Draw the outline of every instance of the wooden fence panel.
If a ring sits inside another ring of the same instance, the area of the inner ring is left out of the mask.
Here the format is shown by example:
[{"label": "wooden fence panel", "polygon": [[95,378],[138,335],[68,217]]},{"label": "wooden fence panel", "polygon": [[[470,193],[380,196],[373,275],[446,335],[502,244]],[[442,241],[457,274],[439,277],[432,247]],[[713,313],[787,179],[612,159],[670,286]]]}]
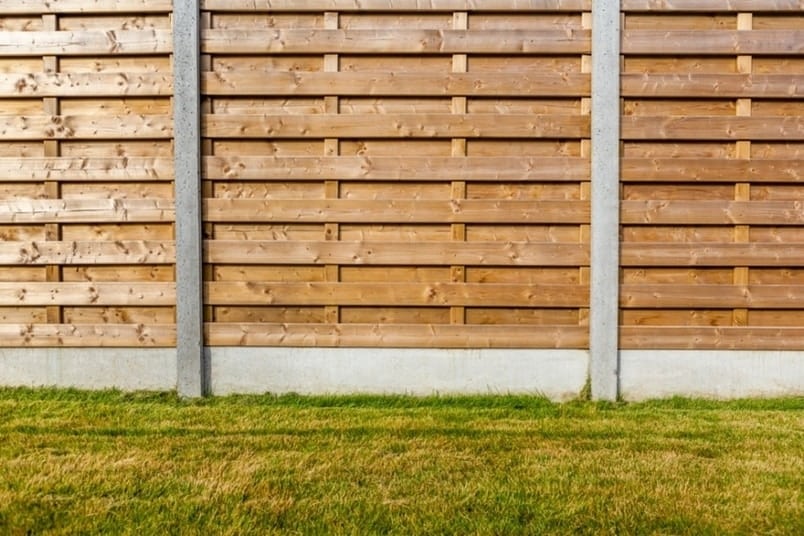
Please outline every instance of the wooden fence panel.
[{"label": "wooden fence panel", "polygon": [[207,344],[226,345],[583,348],[588,345],[590,68],[590,2],[583,0],[550,0],[482,2],[219,2],[203,1],[204,176]]},{"label": "wooden fence panel", "polygon": [[804,17],[800,0],[714,1],[678,0],[668,1],[624,0],[623,58],[622,231],[621,346],[626,349],[659,348],[801,349],[804,341],[800,327],[804,312],[802,258],[799,250],[804,246],[804,213],[802,209],[804,166]]},{"label": "wooden fence panel", "polygon": [[171,1],[101,0],[90,2],[72,1],[7,0],[3,2],[0,17],[0,256],[0,346],[171,346],[175,344],[172,126]]}]

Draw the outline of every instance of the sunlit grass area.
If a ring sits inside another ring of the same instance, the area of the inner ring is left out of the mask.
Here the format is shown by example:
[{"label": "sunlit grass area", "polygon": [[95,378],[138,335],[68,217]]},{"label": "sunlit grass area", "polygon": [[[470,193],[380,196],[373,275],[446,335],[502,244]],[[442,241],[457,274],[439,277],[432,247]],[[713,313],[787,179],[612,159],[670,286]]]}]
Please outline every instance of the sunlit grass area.
[{"label": "sunlit grass area", "polygon": [[184,402],[172,394],[89,393],[58,390],[0,389],[0,534],[684,534],[804,534],[804,398],[718,402],[679,399],[638,404],[554,403],[531,397],[410,398],[406,397],[230,397]]}]

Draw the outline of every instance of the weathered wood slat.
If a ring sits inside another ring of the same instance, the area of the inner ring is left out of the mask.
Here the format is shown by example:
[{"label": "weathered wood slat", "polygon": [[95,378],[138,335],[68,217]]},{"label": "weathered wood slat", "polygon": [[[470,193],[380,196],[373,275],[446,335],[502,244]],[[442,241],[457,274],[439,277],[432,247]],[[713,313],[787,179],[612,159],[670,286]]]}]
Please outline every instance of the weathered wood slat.
[{"label": "weathered wood slat", "polygon": [[717,327],[689,326],[628,326],[620,328],[620,344],[623,349],[718,349],[745,350],[800,350],[804,345],[804,329],[796,327],[733,327],[729,326]]},{"label": "weathered wood slat", "polygon": [[112,158],[92,157],[26,157],[20,158],[0,157],[0,182],[35,182],[46,181],[69,182],[78,181],[82,182],[95,181],[140,181],[144,182],[161,181],[171,181],[174,177],[173,161],[169,158],[155,157],[116,157]]},{"label": "weathered wood slat", "polygon": [[113,305],[152,306],[168,306],[175,305],[175,283],[165,283],[140,282],[132,283],[106,282],[16,282],[10,283],[0,282],[0,306],[94,305],[101,306]]},{"label": "weathered wood slat", "polygon": [[[580,307],[588,306],[588,285],[533,285],[474,283],[336,283],[318,282],[296,283],[228,282],[206,282],[205,287],[206,302],[211,305],[325,305],[330,304],[364,306],[378,305],[401,306],[437,306]],[[12,302],[7,305],[20,305]]]},{"label": "weathered wood slat", "polygon": [[621,244],[621,265],[634,267],[663,266],[671,267],[678,266],[745,266],[760,267],[765,266],[792,267],[804,265],[804,243],[791,244],[786,242],[774,243],[698,243],[694,244],[653,242],[647,243],[626,243]]},{"label": "weathered wood slat", "polygon": [[724,309],[740,308],[755,309],[798,309],[804,301],[804,285],[721,285],[699,284],[691,285],[669,284],[626,284],[621,286],[621,306],[625,308],[681,308],[692,309],[701,308]]},{"label": "weathered wood slat", "polygon": [[[360,200],[340,199],[316,200],[207,199],[205,203],[205,217],[208,222],[285,222],[398,223],[546,223],[589,223],[590,204],[585,201],[538,201],[466,200],[437,201],[423,200]],[[2,205],[0,205],[0,221],[2,221]]]},{"label": "weathered wood slat", "polygon": [[650,201],[626,201],[621,202],[622,224],[644,224],[663,225],[667,224],[686,225],[700,224],[705,225],[800,225],[804,224],[804,204],[800,201],[673,201],[664,200]]},{"label": "weathered wood slat", "polygon": [[706,97],[800,98],[804,96],[804,74],[702,74],[698,73],[680,74],[626,73],[621,75],[621,94],[625,97],[676,97],[681,98]]},{"label": "weathered wood slat", "polygon": [[[590,74],[568,73],[559,76],[553,73],[500,73],[488,74],[392,72],[343,72],[339,73],[321,72],[278,72],[274,73],[244,72],[203,72],[202,91],[207,95],[241,95],[318,96],[324,95],[357,96],[450,96],[456,95],[475,96],[558,96],[562,97],[590,95]],[[0,94],[2,94],[2,78],[0,78]]]},{"label": "weathered wood slat", "polygon": [[439,181],[450,180],[473,181],[569,181],[589,180],[590,164],[588,159],[577,157],[399,157],[278,157],[245,156],[241,157],[204,157],[204,178],[216,180],[228,179],[237,180],[315,180],[378,180]]},{"label": "weathered wood slat", "polygon": [[804,8],[804,0],[621,0],[621,10],[628,12],[648,12],[652,11],[663,12],[701,12],[712,13],[735,12],[801,12]]},{"label": "weathered wood slat", "polygon": [[15,200],[0,200],[0,223],[62,223],[97,222],[101,223],[122,222],[174,222],[174,204],[172,200],[158,199],[56,199],[49,200],[39,199],[17,199]]},{"label": "weathered wood slat", "polygon": [[173,134],[172,118],[168,115],[132,115],[38,115],[34,116],[12,115],[0,115],[0,136],[4,141],[56,139],[62,140],[73,139],[90,139],[94,140],[130,138],[155,139],[170,139]]},{"label": "weathered wood slat", "polygon": [[[590,124],[588,116],[556,115],[496,114],[468,114],[464,115],[431,113],[426,114],[354,114],[282,115],[252,115],[226,114],[206,115],[203,119],[203,136],[218,138],[346,138],[350,137],[367,138],[452,138],[457,137],[476,138],[487,137],[510,138],[580,138],[589,136]],[[789,118],[788,123],[796,118]]]},{"label": "weathered wood slat", "polygon": [[202,31],[201,42],[202,52],[210,54],[381,54],[443,54],[464,53],[487,54],[577,54],[590,53],[591,41],[591,32],[587,30],[545,30],[538,32],[519,30],[406,30],[387,29],[377,30],[274,29],[258,30],[224,30],[211,29]]},{"label": "weathered wood slat", "polygon": [[210,240],[205,244],[205,262],[231,264],[325,264],[360,265],[407,265],[412,262],[421,265],[575,266],[589,264],[588,246],[583,244],[569,244],[513,242],[401,242],[297,241],[252,241]]},{"label": "weathered wood slat", "polygon": [[210,323],[205,325],[206,343],[212,346],[278,346],[353,347],[474,348],[492,347],[497,348],[588,348],[588,328],[578,326],[487,325],[411,324],[297,324],[246,323]]},{"label": "weathered wood slat", "polygon": [[626,158],[621,159],[621,177],[622,181],[681,182],[780,182],[787,183],[804,181],[804,159],[774,159],[676,158]]},{"label": "weathered wood slat", "polygon": [[407,12],[411,11],[424,12],[435,12],[470,11],[509,12],[532,11],[540,12],[567,11],[574,12],[591,10],[591,0],[419,0],[306,0],[302,2],[295,0],[201,0],[202,9],[211,11],[258,12],[309,12],[336,11]]},{"label": "weathered wood slat", "polygon": [[748,117],[742,116],[622,116],[622,140],[633,140],[669,139],[678,140],[742,140],[795,141],[804,140],[804,116],[752,116]]},{"label": "weathered wood slat", "polygon": [[91,97],[114,96],[170,96],[172,92],[172,75],[156,73],[0,73],[0,97]]},{"label": "weathered wood slat", "polygon": [[13,56],[18,57],[52,55],[63,56],[124,55],[155,54],[168,54],[172,52],[172,36],[169,30],[153,30],[75,31],[8,31],[0,32],[0,56]]},{"label": "weathered wood slat", "polygon": [[622,54],[679,55],[685,54],[718,55],[799,55],[804,53],[804,30],[697,30],[624,30],[622,36]]},{"label": "weathered wood slat", "polygon": [[0,265],[69,265],[76,264],[85,265],[102,264],[106,265],[135,264],[169,264],[175,262],[175,243],[171,241],[137,240],[121,240],[119,241],[38,241],[18,242],[6,241],[0,242]]},{"label": "weathered wood slat", "polygon": [[3,0],[2,5],[3,15],[32,14],[99,14],[130,13],[169,13],[173,10],[172,0]]},{"label": "weathered wood slat", "polygon": [[175,346],[176,338],[175,325],[168,324],[33,324],[0,324],[0,347],[168,347]]}]

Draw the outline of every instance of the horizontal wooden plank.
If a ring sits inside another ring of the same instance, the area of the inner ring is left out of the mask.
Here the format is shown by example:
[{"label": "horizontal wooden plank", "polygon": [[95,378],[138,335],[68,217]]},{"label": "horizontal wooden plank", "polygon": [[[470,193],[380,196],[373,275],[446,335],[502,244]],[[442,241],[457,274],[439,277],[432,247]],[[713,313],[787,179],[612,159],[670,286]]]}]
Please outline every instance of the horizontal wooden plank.
[{"label": "horizontal wooden plank", "polygon": [[413,0],[306,0],[302,2],[295,0],[201,0],[202,9],[211,11],[258,12],[283,12],[361,11],[378,12],[406,12],[471,11],[508,12],[531,11],[541,12],[564,11],[591,11],[591,0]]},{"label": "horizontal wooden plank", "polygon": [[667,224],[688,225],[700,224],[705,225],[731,224],[754,225],[804,225],[804,212],[801,201],[687,201],[653,200],[649,201],[621,201],[621,216],[623,224],[640,224],[663,225]]},{"label": "horizontal wooden plank", "polygon": [[767,266],[790,267],[804,265],[804,243],[793,244],[788,242],[770,243],[730,243],[726,244],[706,243],[687,244],[683,243],[630,243],[626,242],[621,244],[621,266],[668,266]]},{"label": "horizontal wooden plank", "polygon": [[0,32],[0,56],[13,56],[17,57],[51,55],[64,56],[125,55],[154,54],[168,54],[172,52],[172,36],[170,30],[152,30],[119,30],[99,31],[95,30],[73,31],[8,31]]},{"label": "horizontal wooden plank", "polygon": [[697,54],[704,55],[798,55],[804,53],[804,30],[696,30],[625,30],[622,34],[622,54],[667,55]]},{"label": "horizontal wooden plank", "polygon": [[0,182],[39,182],[43,181],[72,182],[108,181],[112,182],[129,181],[145,182],[158,181],[170,181],[174,179],[174,170],[172,158],[156,157],[26,157],[19,158],[0,157]]},{"label": "horizontal wooden plank", "polygon": [[[589,263],[588,245],[520,242],[416,242],[274,241],[258,241],[210,240],[205,243],[205,262],[224,264],[337,264],[360,265],[430,265],[569,266],[585,265]],[[0,248],[0,260],[2,260],[2,248]]]},{"label": "horizontal wooden plank", "polygon": [[411,324],[306,324],[228,323],[207,323],[205,327],[206,345],[217,346],[372,347],[419,348],[588,348],[588,328],[579,326],[487,325]]},{"label": "horizontal wooden plank", "polygon": [[762,140],[795,141],[804,140],[804,116],[754,116],[750,117],[736,116],[623,116],[621,132],[623,140],[661,140],[665,139],[680,140]]},{"label": "horizontal wooden plank", "polygon": [[54,199],[50,200],[36,199],[16,199],[14,200],[0,200],[0,223],[64,223],[97,222],[101,223],[124,222],[166,222],[175,221],[173,200],[159,199]]},{"label": "horizontal wooden plank", "polygon": [[176,330],[174,324],[34,324],[26,323],[24,324],[0,324],[0,347],[169,347],[176,345]]},{"label": "horizontal wooden plank", "polygon": [[648,12],[652,11],[663,12],[704,12],[708,13],[731,12],[801,12],[804,8],[804,0],[621,0],[621,10],[627,12]]},{"label": "horizontal wooden plank", "polygon": [[620,328],[619,335],[620,346],[624,349],[720,349],[743,350],[801,350],[804,346],[804,328],[794,327],[717,327],[692,326],[629,326]]},{"label": "horizontal wooden plank", "polygon": [[143,282],[130,283],[110,282],[0,282],[0,306],[38,306],[61,305],[89,305],[104,306],[108,305],[165,306],[175,305],[175,284]]},{"label": "horizontal wooden plank", "polygon": [[621,286],[621,306],[625,308],[677,308],[694,309],[699,308],[722,309],[738,308],[759,309],[799,309],[804,303],[804,285],[723,285],[695,284],[691,285],[671,284],[627,284]]},{"label": "horizontal wooden plank", "polygon": [[209,29],[201,31],[201,51],[208,54],[322,54],[326,53],[353,54],[450,54],[459,53],[492,54],[589,54],[591,45],[591,32],[587,30],[545,30],[537,32],[522,30],[412,30],[380,29],[374,30],[308,29],[224,30]]},{"label": "horizontal wooden plank", "polygon": [[115,115],[38,115],[34,116],[14,115],[0,115],[0,138],[6,141],[52,139],[66,140],[75,139],[90,139],[94,140],[139,138],[144,139],[164,139],[171,138],[173,134],[173,124],[171,115],[141,115],[137,114]]},{"label": "horizontal wooden plank", "polygon": [[[223,72],[203,72],[202,91],[207,95],[258,95],[303,96],[337,95],[344,96],[450,96],[454,95],[475,96],[531,96],[535,97],[556,96],[564,97],[577,96],[588,96],[590,92],[590,75],[585,73],[565,73],[560,76],[550,73],[454,73],[388,72],[342,72],[338,73],[322,72]],[[3,93],[2,77],[0,79],[0,94]]]},{"label": "horizontal wooden plank", "polygon": [[[569,224],[590,222],[590,207],[588,201],[520,201],[498,200],[454,200],[448,201],[398,200],[300,199],[280,200],[244,199],[208,199],[204,201],[206,222],[280,222],[309,223],[313,222],[372,223],[557,223]],[[3,215],[0,204],[0,222]]]},{"label": "horizontal wooden plank", "polygon": [[0,265],[88,265],[101,264],[108,265],[131,264],[167,264],[175,262],[175,243],[171,241],[133,240],[120,240],[118,241],[30,241],[22,242],[6,241],[0,242]]},{"label": "horizontal wooden plank", "polygon": [[3,0],[2,5],[3,14],[11,15],[26,14],[104,14],[127,13],[157,13],[162,12],[167,13],[172,11],[172,0]]},{"label": "horizontal wooden plank", "polygon": [[626,73],[621,75],[621,94],[625,97],[680,97],[684,98],[699,97],[710,98],[714,97],[799,98],[804,97],[804,74],[706,74],[696,73],[676,74]]},{"label": "horizontal wooden plank", "polygon": [[473,283],[335,283],[310,282],[302,283],[222,282],[207,282],[205,286],[206,303],[210,305],[344,305],[367,306],[378,305],[401,306],[428,306],[543,307],[588,307],[588,285],[536,285]]},{"label": "horizontal wooden plank", "polygon": [[[204,157],[204,178],[215,180],[278,180],[283,181],[314,180],[335,180],[452,181],[579,181],[590,180],[590,163],[587,158],[573,157],[462,157],[376,156],[354,157],[343,156],[333,157],[214,157]],[[0,173],[2,169],[4,159],[0,159]],[[800,160],[791,161],[803,165]]]},{"label": "horizontal wooden plank", "polygon": [[[510,138],[581,138],[590,136],[590,116],[519,114],[452,114],[424,113],[420,114],[347,114],[333,115],[323,114],[301,115],[250,115],[228,114],[206,115],[202,120],[204,136],[214,138],[373,138],[450,138],[455,137],[478,138],[487,137]],[[0,135],[2,135],[2,119],[0,119]]]},{"label": "horizontal wooden plank", "polygon": [[804,159],[767,159],[677,158],[627,158],[621,158],[621,180],[628,182],[656,181],[667,182],[685,182],[689,181],[708,182],[780,182],[787,183],[804,181]]},{"label": "horizontal wooden plank", "polygon": [[172,94],[173,88],[172,74],[105,72],[103,73],[0,73],[0,97],[92,97],[115,96],[168,96]]}]

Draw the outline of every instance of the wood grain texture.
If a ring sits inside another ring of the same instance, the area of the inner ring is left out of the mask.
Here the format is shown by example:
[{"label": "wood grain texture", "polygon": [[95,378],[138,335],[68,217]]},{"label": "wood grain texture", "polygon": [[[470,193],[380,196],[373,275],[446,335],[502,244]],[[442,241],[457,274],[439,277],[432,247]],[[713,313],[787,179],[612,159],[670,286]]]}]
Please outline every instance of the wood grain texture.
[{"label": "wood grain texture", "polygon": [[797,158],[783,159],[759,159],[687,158],[683,157],[669,158],[640,158],[626,157],[621,159],[621,179],[625,182],[703,182],[708,183],[712,182],[793,183],[804,181],[804,159]]},{"label": "wood grain texture", "polygon": [[767,12],[771,13],[780,12],[801,12],[804,8],[804,0],[621,0],[621,9],[626,12],[659,12],[663,13],[684,12],[724,13],[729,12]]},{"label": "wood grain texture", "polygon": [[422,348],[438,347],[443,348],[586,348],[588,344],[588,329],[576,326],[469,325],[432,324],[320,324],[212,323],[205,326],[207,344],[214,346],[371,347]]},{"label": "wood grain texture", "polygon": [[2,7],[3,13],[8,15],[29,14],[112,14],[129,12],[130,13],[169,13],[173,10],[172,0],[3,0]]},{"label": "wood grain texture", "polygon": [[0,138],[6,141],[53,139],[64,140],[71,139],[118,140],[122,138],[169,139],[173,134],[172,118],[168,115],[152,115],[128,114],[126,115],[37,115],[33,116],[17,115],[0,115]]},{"label": "wood grain texture", "polygon": [[122,222],[174,222],[174,204],[172,200],[160,199],[66,199],[46,200],[18,199],[16,200],[0,200],[0,223],[8,224],[19,223],[45,223]]},{"label": "wood grain texture", "polygon": [[37,97],[90,97],[113,96],[171,96],[173,89],[172,75],[157,73],[145,73],[105,72],[103,73],[0,73],[0,98]]},{"label": "wood grain texture", "polygon": [[790,201],[672,201],[668,200],[638,201],[624,200],[621,204],[622,223],[640,225],[690,225],[694,224],[707,225],[800,225],[804,224],[804,202],[798,200]]},{"label": "wood grain texture", "polygon": [[0,57],[5,56],[23,57],[48,55],[65,56],[120,55],[165,54],[172,53],[172,36],[169,30],[155,30],[63,31],[36,31],[32,32],[14,31],[0,32]]},{"label": "wood grain texture", "polygon": [[741,327],[669,326],[625,326],[620,328],[619,338],[622,349],[714,349],[737,350],[800,350],[804,345],[804,329],[796,327]]},{"label": "wood grain texture", "polygon": [[110,158],[96,157],[28,157],[20,158],[0,157],[0,182],[37,182],[46,181],[69,182],[137,182],[170,181],[174,179],[173,159],[159,157],[114,157]]},{"label": "wood grain texture", "polygon": [[804,297],[804,286],[798,285],[710,285],[706,284],[680,285],[624,284],[621,288],[621,306],[628,308],[699,308],[794,309],[800,306]]},{"label": "wood grain texture", "polygon": [[0,347],[170,347],[175,346],[176,338],[175,324],[69,324],[5,323],[0,325]]},{"label": "wood grain texture", "polygon": [[111,305],[141,305],[170,306],[175,304],[175,283],[147,283],[143,282],[129,283],[107,282],[38,282],[10,283],[0,282],[0,306],[84,305],[106,306]]},{"label": "wood grain texture", "polygon": [[659,55],[665,56],[689,54],[712,55],[757,55],[794,56],[804,53],[804,30],[753,30],[747,31],[725,30],[697,30],[625,30],[622,34],[622,52],[626,54]]},{"label": "wood grain texture", "polygon": [[672,267],[693,266],[767,266],[790,267],[804,265],[804,243],[796,244],[785,242],[761,243],[697,243],[693,244],[652,242],[638,243],[625,242],[621,246],[621,266],[637,267],[662,266]]},{"label": "wood grain texture", "polygon": [[20,242],[6,241],[0,242],[0,265],[86,265],[169,264],[175,262],[175,245],[172,241],[136,240],[121,240],[117,241],[39,241]]},{"label": "wood grain texture", "polygon": [[568,11],[573,12],[591,9],[591,0],[419,0],[325,0],[306,0],[302,3],[295,0],[201,0],[201,9],[224,12],[321,12],[325,11],[384,12],[448,12],[459,11],[480,12],[487,11],[491,12],[550,11]]},{"label": "wood grain texture", "polygon": [[753,116],[749,117],[735,116],[622,116],[622,140],[629,140],[730,140],[756,140],[795,141],[804,140],[804,116]]},{"label": "wood grain texture", "polygon": [[621,77],[621,94],[625,97],[669,97],[680,98],[703,97],[751,97],[774,98],[804,98],[804,73],[776,74],[710,74],[696,73],[674,74],[642,73],[623,73]]}]

